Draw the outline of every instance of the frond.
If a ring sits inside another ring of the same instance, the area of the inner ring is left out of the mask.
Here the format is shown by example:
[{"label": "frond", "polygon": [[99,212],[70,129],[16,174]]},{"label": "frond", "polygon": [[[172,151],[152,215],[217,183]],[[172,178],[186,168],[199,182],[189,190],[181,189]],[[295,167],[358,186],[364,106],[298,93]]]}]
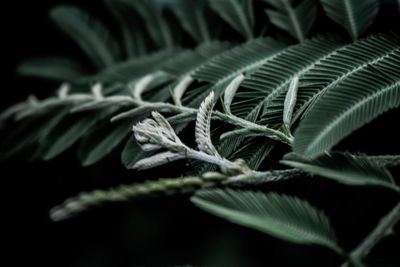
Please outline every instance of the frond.
[{"label": "frond", "polygon": [[389,109],[399,107],[400,103],[400,61],[400,48],[388,57],[386,57],[378,63],[373,65],[369,65],[365,68],[351,75],[326,92],[322,98],[318,101],[305,119],[303,119],[295,133],[295,142],[293,148],[295,152],[306,157],[314,158],[329,150],[341,140],[359,128]]},{"label": "frond", "polygon": [[334,53],[343,46],[343,42],[337,38],[329,36],[319,36],[300,44],[289,47],[268,60],[256,71],[246,78],[242,84],[242,90],[239,90],[235,97],[237,99],[232,105],[232,112],[236,115],[248,119],[261,112],[264,113],[271,102],[276,96],[285,91],[294,77],[298,76],[300,77],[323,59]]},{"label": "frond", "polygon": [[124,47],[128,58],[131,58],[144,55],[147,51],[146,42],[147,38],[141,27],[138,27],[139,22],[135,15],[126,3],[122,0],[104,0],[106,5],[120,26],[123,39],[124,43]]},{"label": "frond", "polygon": [[[300,81],[295,110],[293,117],[293,121],[298,120],[303,113],[303,117],[307,116],[309,112],[312,108],[325,93],[352,74],[364,69],[369,65],[373,65],[378,63],[399,49],[400,43],[400,39],[398,35],[394,34],[377,34],[345,46],[327,57],[318,62],[300,77]],[[279,95],[266,107],[266,110],[262,116],[262,123],[275,124],[280,124],[284,107],[283,103],[286,95],[286,90]]]},{"label": "frond", "polygon": [[112,65],[119,59],[120,55],[119,47],[115,40],[110,33],[101,22],[91,17],[83,11],[75,7],[65,6],[61,6],[53,9],[50,14],[51,18],[56,22],[58,26],[70,36],[79,46],[99,69]]},{"label": "frond", "polygon": [[358,39],[360,35],[362,35],[375,18],[379,10],[380,5],[379,0],[321,0],[322,5],[328,17],[329,17],[348,31],[353,39],[354,40]]},{"label": "frond", "polygon": [[340,251],[336,244],[336,239],[328,219],[324,214],[313,207],[305,201],[292,197],[270,193],[266,194],[259,192],[241,191],[214,189],[216,190],[203,190],[199,192],[191,199],[193,203],[206,211],[235,223],[246,226],[271,235],[275,237],[299,244],[313,244],[325,246],[336,251]]},{"label": "frond", "polygon": [[63,220],[77,215],[91,208],[94,208],[108,203],[123,202],[136,199],[153,197],[158,196],[167,196],[173,194],[182,194],[194,191],[202,187],[205,181],[196,177],[184,177],[186,178],[166,179],[159,179],[158,181],[148,182],[141,184],[122,185],[116,188],[105,190],[96,190],[92,192],[82,193],[75,197],[67,199],[64,203],[53,208],[50,212],[50,216],[52,220],[57,221]]},{"label": "frond", "polygon": [[132,125],[132,123],[123,121],[124,122],[114,123],[112,124],[107,121],[102,125],[91,130],[83,137],[78,150],[78,156],[83,166],[87,166],[92,165],[100,161],[114,150],[128,135]]},{"label": "frond", "polygon": [[100,82],[109,84],[114,83],[126,83],[142,77],[147,74],[158,69],[158,67],[178,51],[168,51],[165,50],[157,52],[151,54],[136,58],[134,58],[124,62],[116,64],[99,72],[98,74],[80,79],[80,83],[96,82],[100,81]]},{"label": "frond", "polygon": [[[217,96],[221,95],[226,86],[236,77],[241,74],[253,71],[259,67],[269,59],[274,57],[276,53],[283,49],[284,45],[270,38],[264,38],[262,39],[255,39],[233,48],[217,56],[212,58],[205,64],[195,72],[192,76],[198,80],[208,82],[213,84],[212,88]],[[190,101],[189,106],[198,107],[201,102],[210,91],[208,90],[200,94],[197,94],[195,98]]]},{"label": "frond", "polygon": [[305,40],[316,18],[318,9],[316,0],[306,0],[302,1],[296,6],[294,6],[294,1],[290,0],[284,0],[280,1],[272,0],[263,0],[276,8],[274,9],[266,9],[265,11],[271,22],[273,24],[277,27],[287,32],[299,41],[302,42]]},{"label": "frond", "polygon": [[162,70],[167,72],[178,77],[192,74],[199,68],[209,60],[215,56],[229,49],[232,45],[227,42],[213,41],[199,45],[192,50],[188,50],[183,52],[176,56],[170,59],[166,63],[161,66]]},{"label": "frond", "polygon": [[[33,151],[37,150],[37,146],[42,145],[46,137],[65,117],[69,115],[69,110],[65,107],[59,107],[54,109],[50,112],[41,114],[20,124],[16,127],[12,129],[13,134],[6,137],[0,143],[0,148],[2,152],[0,158],[2,160],[9,158],[22,153],[26,151]],[[29,131],[29,135],[25,134]]]},{"label": "frond", "polygon": [[295,154],[287,154],[280,163],[300,169],[307,172],[334,180],[344,184],[360,186],[383,186],[400,192],[400,188],[396,186],[390,173],[386,168],[376,162],[375,160],[364,155],[358,156],[352,155],[348,153],[333,152],[312,160],[307,160]]},{"label": "frond", "polygon": [[132,8],[140,15],[144,22],[146,27],[147,31],[155,43],[160,47],[168,48],[169,49],[173,47],[173,40],[170,28],[167,21],[163,17],[163,11],[161,6],[154,0],[120,0],[128,6]]},{"label": "frond", "polygon": [[253,0],[214,0],[210,2],[210,7],[223,19],[234,29],[244,37],[244,38],[249,39],[253,38],[254,17],[253,4]]},{"label": "frond", "polygon": [[108,116],[115,110],[111,108],[112,109],[107,109],[101,112],[89,113],[84,115],[78,114],[67,116],[53,128],[51,130],[46,136],[41,145],[39,149],[41,157],[45,160],[49,160],[54,158],[60,154],[65,151],[78,141],[83,135],[99,121],[106,118]]},{"label": "frond", "polygon": [[21,63],[18,67],[18,73],[21,75],[35,77],[52,80],[63,82],[67,81],[72,82],[81,77],[87,75],[87,70],[77,62],[68,58],[53,57],[51,58],[40,58],[27,60]]},{"label": "frond", "polygon": [[195,40],[200,43],[203,42],[209,42],[211,39],[209,28],[204,12],[205,6],[202,0],[193,0],[189,1],[183,0],[178,0],[170,5],[171,11],[176,15],[185,31]]}]

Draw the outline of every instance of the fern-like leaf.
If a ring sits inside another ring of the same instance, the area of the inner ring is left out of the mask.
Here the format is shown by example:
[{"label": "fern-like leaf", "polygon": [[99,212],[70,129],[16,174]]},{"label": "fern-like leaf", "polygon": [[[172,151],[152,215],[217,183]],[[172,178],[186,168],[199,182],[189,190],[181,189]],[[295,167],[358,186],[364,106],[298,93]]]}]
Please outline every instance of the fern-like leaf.
[{"label": "fern-like leaf", "polygon": [[[399,50],[400,44],[400,37],[396,34],[377,34],[366,38],[345,46],[334,53],[321,60],[300,77],[300,81],[293,121],[298,120],[300,116],[307,117],[311,109],[325,93],[337,85],[351,75],[371,65],[379,64],[383,60]],[[262,115],[261,123],[274,124],[280,124],[284,107],[284,102],[286,95],[286,91],[283,91],[272,100]]]},{"label": "fern-like leaf", "polygon": [[269,59],[274,57],[278,52],[284,48],[283,44],[270,38],[264,38],[251,40],[241,45],[235,47],[217,56],[212,58],[205,64],[198,69],[192,76],[200,81],[205,81],[213,84],[213,87],[209,90],[205,90],[200,94],[196,94],[194,98],[191,99],[189,106],[198,107],[204,98],[209,94],[210,90],[214,90],[215,94],[219,96],[230,82],[236,77],[241,74],[254,71]]},{"label": "fern-like leaf", "polygon": [[375,18],[379,10],[379,0],[321,0],[322,5],[326,13],[330,18],[343,27],[348,31],[353,39],[354,40],[358,39],[360,35],[362,35]]},{"label": "fern-like leaf", "polygon": [[75,197],[67,199],[64,203],[51,209],[50,214],[51,219],[55,221],[65,220],[66,219],[77,215],[89,209],[108,203],[123,202],[135,199],[146,198],[158,196],[167,196],[173,194],[192,192],[200,188],[204,185],[204,180],[196,177],[184,177],[186,178],[168,179],[160,179],[156,181],[151,181],[141,184],[122,185],[116,188],[105,190],[96,190],[92,192],[82,193]]},{"label": "fern-like leaf", "polygon": [[92,165],[98,162],[112,152],[125,138],[128,134],[132,123],[122,122],[115,124],[111,124],[108,120],[102,125],[92,130],[84,136],[80,144],[78,151],[78,156],[83,166],[87,166]]},{"label": "fern-like leaf", "polygon": [[182,26],[187,33],[195,40],[200,43],[203,42],[209,42],[211,39],[209,31],[208,26],[207,20],[204,13],[205,6],[203,0],[193,0],[189,1],[183,0],[179,0],[172,4],[171,5],[171,9],[179,20]]},{"label": "fern-like leaf", "polygon": [[126,3],[123,2],[123,0],[104,0],[105,3],[110,11],[114,17],[119,23],[122,33],[126,54],[130,58],[143,55],[147,52],[146,41],[147,39],[143,31],[139,26],[139,22],[135,15]]},{"label": "fern-like leaf", "polygon": [[332,152],[333,153],[326,154],[314,160],[309,160],[302,158],[295,154],[287,154],[280,163],[300,169],[307,172],[338,181],[343,184],[363,186],[383,186],[398,191],[400,194],[400,188],[396,186],[391,174],[385,167],[381,166],[372,159],[365,156],[355,156],[348,153]]},{"label": "fern-like leaf", "polygon": [[305,40],[315,20],[317,15],[317,0],[307,0],[301,1],[296,7],[293,0],[283,0],[279,1],[273,0],[264,0],[276,8],[277,9],[267,9],[266,12],[272,24],[279,28],[288,32],[292,36],[302,43]]},{"label": "fern-like leaf", "polygon": [[273,193],[266,194],[259,192],[252,192],[216,189],[217,190],[203,190],[199,192],[191,198],[192,202],[201,208],[213,214],[238,224],[243,225],[291,242],[302,244],[313,244],[325,246],[337,252],[341,252],[336,243],[336,239],[327,217],[308,203],[297,198],[280,195]]},{"label": "fern-like leaf", "polygon": [[103,25],[100,21],[98,21],[91,17],[83,11],[77,8],[68,6],[60,6],[51,11],[51,17],[63,31],[65,31],[80,47],[89,57],[96,66],[100,69],[114,64],[119,58],[119,47],[110,33]]},{"label": "fern-like leaf", "polygon": [[18,68],[18,73],[22,75],[64,82],[67,81],[72,82],[78,78],[87,75],[87,70],[78,63],[70,59],[66,58],[57,58],[42,58],[27,60],[22,63]]},{"label": "fern-like leaf", "polygon": [[210,7],[234,29],[244,37],[247,39],[251,39],[253,36],[254,19],[253,2],[252,0],[214,0],[210,2]]},{"label": "fern-like leaf", "polygon": [[121,1],[135,10],[141,17],[145,23],[147,31],[150,35],[153,40],[159,47],[172,48],[173,46],[173,41],[171,31],[167,22],[163,17],[162,12],[163,11],[161,5],[154,0],[121,0]]},{"label": "fern-like leaf", "polygon": [[353,74],[329,90],[320,101],[316,103],[309,115],[300,124],[295,133],[295,142],[293,148],[296,153],[306,157],[315,158],[330,149],[342,139],[358,128],[369,122],[384,112],[392,108],[399,107],[400,103],[400,50],[398,52],[382,60],[379,64],[371,65],[360,71]]}]

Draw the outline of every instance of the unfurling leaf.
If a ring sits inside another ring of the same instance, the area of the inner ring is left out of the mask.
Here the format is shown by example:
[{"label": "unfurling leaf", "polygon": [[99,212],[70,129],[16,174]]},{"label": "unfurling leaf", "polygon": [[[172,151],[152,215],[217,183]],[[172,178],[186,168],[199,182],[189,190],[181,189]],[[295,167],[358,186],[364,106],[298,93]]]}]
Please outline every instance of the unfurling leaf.
[{"label": "unfurling leaf", "polygon": [[200,151],[204,152],[210,155],[219,156],[218,152],[213,145],[211,139],[210,126],[211,128],[211,120],[213,109],[215,103],[214,98],[214,92],[212,91],[206,99],[202,103],[199,109],[196,120],[196,127],[195,132],[196,142]]}]

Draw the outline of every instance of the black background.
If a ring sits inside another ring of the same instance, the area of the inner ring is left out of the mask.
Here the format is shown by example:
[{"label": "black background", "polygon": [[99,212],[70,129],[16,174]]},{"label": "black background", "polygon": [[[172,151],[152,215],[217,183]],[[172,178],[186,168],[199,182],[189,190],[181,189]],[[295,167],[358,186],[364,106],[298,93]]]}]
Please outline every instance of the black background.
[{"label": "black background", "polygon": [[[188,200],[188,196],[179,196],[110,206],[94,210],[80,217],[53,224],[48,217],[48,209],[81,191],[89,191],[94,188],[105,188],[123,183],[137,182],[140,178],[135,172],[122,169],[117,156],[106,158],[112,165],[105,167],[101,163],[93,167],[82,169],[75,155],[76,145],[63,155],[52,161],[29,164],[23,161],[24,155],[1,164],[3,208],[2,217],[6,251],[5,255],[11,259],[9,266],[21,266],[25,264],[43,266],[166,266],[190,264],[205,266],[339,266],[342,260],[328,250],[320,247],[294,245],[237,225],[232,224],[198,210]],[[56,55],[66,55],[82,59],[82,53],[48,18],[49,9],[62,1],[8,1],[2,4],[2,62],[1,109],[25,98],[30,92],[43,97],[53,92],[57,84],[29,78],[21,78],[15,74],[16,67],[24,59],[37,56]],[[325,210],[329,216],[342,246],[350,251],[375,226],[380,217],[387,213],[399,199],[386,189],[347,187],[321,179],[300,179],[264,186],[264,190],[293,194],[308,200],[315,206]],[[399,113],[398,108],[380,117],[339,144],[338,149],[365,152],[369,154],[399,154],[398,131]],[[384,240],[374,250],[370,260],[377,266],[400,266],[400,261],[393,248],[400,245],[400,239],[398,234]],[[393,5],[387,4],[382,9],[370,32],[393,29],[398,31],[399,20],[398,9]],[[115,30],[116,25],[98,1],[66,1],[80,6],[101,17]],[[332,32],[343,34],[341,29],[326,19],[320,18],[313,31],[320,32],[322,28]],[[155,171],[172,177],[184,164],[160,168]],[[398,169],[393,169],[395,180],[399,181]],[[279,150],[272,155],[280,157],[284,150]]]}]

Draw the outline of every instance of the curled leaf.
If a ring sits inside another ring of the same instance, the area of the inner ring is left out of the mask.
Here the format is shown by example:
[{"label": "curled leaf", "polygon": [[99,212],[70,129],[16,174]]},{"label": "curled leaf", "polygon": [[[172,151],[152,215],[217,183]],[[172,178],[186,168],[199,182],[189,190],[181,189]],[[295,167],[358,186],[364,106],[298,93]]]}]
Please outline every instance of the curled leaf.
[{"label": "curled leaf", "polygon": [[214,92],[212,91],[206,99],[202,103],[200,107],[197,115],[196,122],[195,134],[196,142],[200,151],[204,152],[210,155],[219,156],[219,155],[212,143],[211,138],[210,130],[212,113],[215,102],[214,101]]}]

